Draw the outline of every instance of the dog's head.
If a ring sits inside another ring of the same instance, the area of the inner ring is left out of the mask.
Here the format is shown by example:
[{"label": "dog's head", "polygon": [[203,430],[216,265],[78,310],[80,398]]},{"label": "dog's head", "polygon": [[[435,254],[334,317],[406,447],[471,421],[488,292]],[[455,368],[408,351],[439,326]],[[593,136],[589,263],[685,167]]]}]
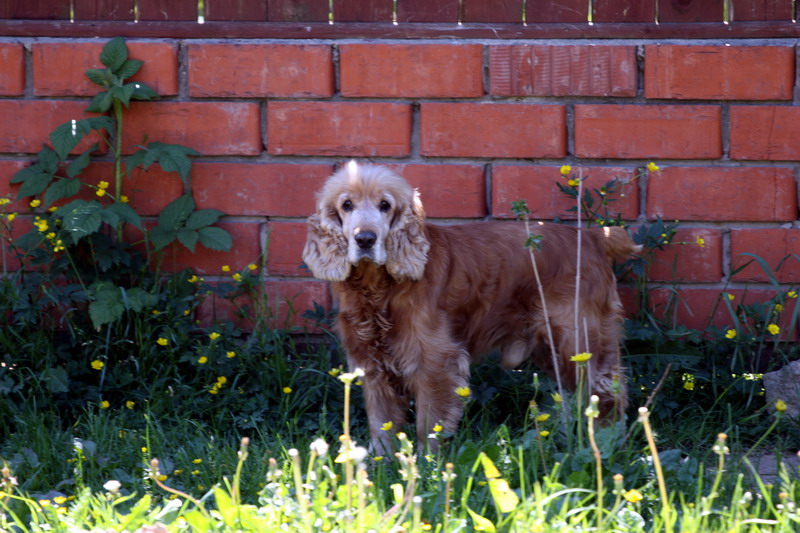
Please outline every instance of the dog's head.
[{"label": "dog's head", "polygon": [[345,281],[352,267],[364,260],[386,267],[391,276],[399,281],[421,279],[430,245],[424,230],[424,212],[417,193],[402,178],[385,167],[373,165],[360,165],[352,161],[328,179],[317,197],[317,212],[309,218],[308,237],[302,257],[316,278],[334,281]]}]

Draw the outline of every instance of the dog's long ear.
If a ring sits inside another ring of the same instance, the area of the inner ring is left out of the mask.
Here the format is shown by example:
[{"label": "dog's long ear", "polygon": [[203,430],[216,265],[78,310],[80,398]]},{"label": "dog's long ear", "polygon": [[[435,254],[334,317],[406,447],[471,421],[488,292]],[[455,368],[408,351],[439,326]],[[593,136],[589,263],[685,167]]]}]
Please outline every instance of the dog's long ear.
[{"label": "dog's long ear", "polygon": [[347,260],[347,240],[342,231],[341,222],[332,218],[330,214],[324,212],[325,207],[320,205],[318,212],[308,217],[308,234],[302,256],[305,263],[316,278],[331,281],[344,281],[349,274],[350,266]]},{"label": "dog's long ear", "polygon": [[417,193],[415,192],[412,201],[404,207],[393,222],[386,240],[387,259],[386,264],[387,271],[396,281],[411,280],[418,280],[422,278],[427,260],[430,243],[426,235],[424,222],[425,214]]}]

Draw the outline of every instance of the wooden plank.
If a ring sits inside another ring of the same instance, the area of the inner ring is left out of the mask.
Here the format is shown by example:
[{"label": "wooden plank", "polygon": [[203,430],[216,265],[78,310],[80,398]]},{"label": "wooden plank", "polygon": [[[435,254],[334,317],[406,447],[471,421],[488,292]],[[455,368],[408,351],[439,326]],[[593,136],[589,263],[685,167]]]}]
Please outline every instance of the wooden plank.
[{"label": "wooden plank", "polygon": [[44,0],[0,0],[0,17],[7,19],[63,19],[68,20],[70,17],[70,6],[68,1],[56,2]]},{"label": "wooden plank", "polygon": [[152,20],[163,21],[196,21],[198,17],[198,0],[139,0],[139,20],[144,21]]},{"label": "wooden plank", "polygon": [[269,0],[268,5],[268,20],[276,22],[328,22],[329,18],[329,5],[328,0]]},{"label": "wooden plank", "polygon": [[397,22],[446,22],[457,23],[459,15],[459,0],[397,0]]},{"label": "wooden plank", "polygon": [[659,22],[723,22],[723,4],[724,0],[659,0]]},{"label": "wooden plank", "polygon": [[526,13],[526,22],[531,23],[544,23],[548,22],[559,23],[584,23],[588,22],[588,10],[589,2],[586,0],[527,0]]},{"label": "wooden plank", "polygon": [[74,0],[74,16],[75,20],[134,20],[134,7],[133,0]]},{"label": "wooden plank", "polygon": [[462,18],[463,22],[502,23],[522,23],[523,0],[463,0],[462,8],[463,10]]},{"label": "wooden plank", "polygon": [[656,0],[593,0],[593,22],[597,23],[614,22],[655,22],[656,18]]},{"label": "wooden plank", "polygon": [[732,0],[733,7],[732,20],[737,21],[772,20],[792,20],[792,0]]},{"label": "wooden plank", "polygon": [[333,0],[333,19],[334,23],[341,22],[391,22],[393,15],[393,0]]},{"label": "wooden plank", "polygon": [[209,21],[266,21],[268,12],[268,4],[267,0],[205,0],[204,5],[204,20]]}]

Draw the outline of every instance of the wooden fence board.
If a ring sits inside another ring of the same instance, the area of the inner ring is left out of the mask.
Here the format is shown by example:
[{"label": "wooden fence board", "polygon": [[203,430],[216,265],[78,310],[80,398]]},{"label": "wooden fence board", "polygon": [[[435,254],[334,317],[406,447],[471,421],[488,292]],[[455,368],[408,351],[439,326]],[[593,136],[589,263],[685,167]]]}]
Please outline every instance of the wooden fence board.
[{"label": "wooden fence board", "polygon": [[133,0],[74,0],[74,16],[75,20],[134,20],[134,7]]},{"label": "wooden fence board", "polygon": [[457,23],[459,15],[459,0],[439,0],[435,1],[427,0],[397,0],[397,19],[398,23],[405,22],[444,22]]},{"label": "wooden fence board", "polygon": [[268,20],[275,22],[328,22],[329,8],[328,0],[269,0],[268,13]]},{"label": "wooden fence board", "polygon": [[574,23],[584,23],[588,22],[588,6],[589,4],[587,0],[527,0],[526,15],[526,21],[529,23],[546,23],[551,22]]},{"label": "wooden fence board", "polygon": [[659,5],[659,22],[723,22],[723,0],[660,0]]},{"label": "wooden fence board", "polygon": [[152,20],[159,21],[197,20],[198,16],[198,4],[197,0],[139,0],[139,20],[144,21]]},{"label": "wooden fence board", "polygon": [[733,0],[733,13],[732,20],[737,21],[768,20],[791,20],[793,15],[792,10],[792,0]]},{"label": "wooden fence board", "polygon": [[656,0],[594,0],[593,5],[593,22],[597,23],[616,22],[654,22],[656,19]]},{"label": "wooden fence board", "polygon": [[512,22],[522,22],[522,0],[463,0],[463,22],[503,23]]},{"label": "wooden fence board", "polygon": [[268,2],[265,0],[205,0],[204,7],[204,19],[207,21],[266,21],[268,12]]},{"label": "wooden fence board", "polygon": [[62,19],[67,20],[70,18],[69,7],[69,2],[56,2],[44,0],[0,0],[0,17],[8,19]]},{"label": "wooden fence board", "polygon": [[391,22],[393,14],[393,0],[334,0],[333,5],[333,17],[334,23],[339,22]]}]

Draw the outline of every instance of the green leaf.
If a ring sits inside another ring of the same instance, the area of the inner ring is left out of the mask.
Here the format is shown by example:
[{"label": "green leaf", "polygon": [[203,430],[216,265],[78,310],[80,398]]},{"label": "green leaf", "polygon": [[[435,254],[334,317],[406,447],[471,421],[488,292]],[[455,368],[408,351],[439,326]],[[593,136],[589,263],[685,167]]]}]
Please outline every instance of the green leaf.
[{"label": "green leaf", "polygon": [[52,173],[45,172],[37,165],[33,165],[15,174],[15,178],[20,175],[23,181],[16,197],[21,198],[31,196],[38,194],[45,190],[54,178]]},{"label": "green leaf", "polygon": [[114,322],[122,317],[125,309],[121,299],[115,300],[110,297],[104,297],[100,300],[90,303],[89,308],[89,312],[94,328],[99,329],[104,325]]},{"label": "green leaf", "polygon": [[132,84],[127,84],[121,87],[114,87],[109,91],[112,97],[120,101],[127,107],[125,108],[129,107],[130,99],[134,92],[134,88]]},{"label": "green leaf", "polygon": [[506,480],[498,478],[496,479],[489,479],[488,484],[493,498],[499,510],[504,513],[509,513],[515,510],[519,503],[519,498],[515,492],[510,487]]},{"label": "green leaf", "polygon": [[107,88],[111,85],[112,77],[110,71],[107,69],[87,69],[85,72],[86,76],[95,84]]},{"label": "green leaf", "polygon": [[166,206],[159,216],[158,221],[159,226],[165,229],[175,231],[182,227],[195,209],[195,204],[193,198],[187,194],[176,199]]},{"label": "green leaf", "polygon": [[123,292],[124,301],[126,308],[140,313],[143,309],[156,305],[158,302],[158,295],[150,293],[140,288],[135,287]]},{"label": "green leaf", "polygon": [[171,172],[178,172],[185,184],[190,174],[192,163],[188,156],[191,155],[202,155],[195,150],[181,145],[154,142],[148,144],[147,149],[156,155],[158,163],[164,171]]},{"label": "green leaf", "polygon": [[103,116],[71,121],[59,125],[50,135],[50,139],[54,149],[60,158],[64,160],[67,156],[84,137],[92,131],[104,129],[108,131],[113,130],[113,122],[110,117]]},{"label": "green leaf", "polygon": [[50,147],[45,144],[37,155],[37,162],[43,170],[52,174],[56,172],[64,158],[60,158],[58,154]]},{"label": "green leaf", "polygon": [[69,393],[69,377],[65,369],[59,366],[50,366],[43,371],[42,378],[47,385],[49,392],[54,393]]},{"label": "green leaf", "polygon": [[109,41],[104,47],[100,55],[101,62],[116,74],[119,69],[124,65],[128,58],[128,49],[124,39],[120,37],[116,37]]},{"label": "green leaf", "polygon": [[207,227],[199,230],[199,241],[203,246],[212,250],[221,251],[229,251],[232,247],[233,242],[229,233],[221,228],[217,227]]},{"label": "green leaf", "polygon": [[98,148],[96,144],[69,163],[66,170],[68,177],[73,178],[80,174],[91,162],[91,153]]},{"label": "green leaf", "polygon": [[159,96],[157,92],[146,84],[139,82],[133,82],[134,90],[132,97],[132,99],[137,100],[149,100],[158,98]]},{"label": "green leaf", "polygon": [[44,203],[45,207],[48,207],[58,200],[76,195],[79,192],[81,183],[80,180],[72,178],[63,178],[55,181],[46,191],[44,197]]},{"label": "green leaf", "polygon": [[120,78],[124,80],[133,76],[137,73],[143,64],[143,61],[132,59],[128,59],[123,63],[115,73]]},{"label": "green leaf", "polygon": [[154,251],[158,251],[169,245],[176,239],[177,233],[176,231],[167,229],[161,226],[157,226],[149,231],[147,234],[150,241],[154,248]]},{"label": "green leaf", "polygon": [[143,230],[141,218],[137,212],[128,204],[120,202],[116,202],[109,205],[104,209],[108,212],[111,212],[123,222],[131,224],[138,229]]},{"label": "green leaf", "polygon": [[484,517],[476,513],[468,507],[466,508],[472,519],[474,524],[474,530],[479,531],[484,531],[490,533],[495,533],[496,531],[495,525],[491,521]]},{"label": "green leaf", "polygon": [[199,238],[199,234],[198,231],[192,230],[185,228],[183,228],[177,231],[177,237],[178,241],[182,244],[194,254],[196,244]]},{"label": "green leaf", "polygon": [[111,93],[107,91],[102,91],[94,96],[89,106],[85,111],[96,113],[105,113],[111,108],[113,101]]},{"label": "green leaf", "polygon": [[63,218],[63,227],[70,235],[75,244],[82,238],[88,235],[95,233],[99,230],[103,220],[102,207],[98,202],[93,201],[76,200],[60,208],[58,212]]},{"label": "green leaf", "polygon": [[225,214],[221,211],[214,209],[204,209],[193,212],[188,219],[185,225],[187,229],[196,230],[200,229],[204,227],[210,226],[219,220],[219,218]]}]

